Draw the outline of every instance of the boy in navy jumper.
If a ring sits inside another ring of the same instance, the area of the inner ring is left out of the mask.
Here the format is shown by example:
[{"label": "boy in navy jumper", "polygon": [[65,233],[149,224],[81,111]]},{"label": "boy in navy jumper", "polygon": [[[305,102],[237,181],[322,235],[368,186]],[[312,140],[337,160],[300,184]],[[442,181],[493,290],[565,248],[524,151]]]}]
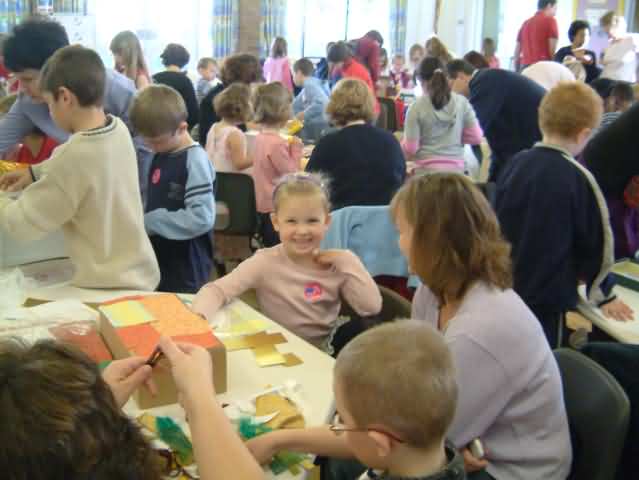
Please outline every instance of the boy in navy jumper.
[{"label": "boy in navy jumper", "polygon": [[161,276],[159,291],[186,293],[196,293],[209,279],[212,263],[212,252],[211,235],[215,218],[215,205],[213,189],[215,174],[205,150],[191,138],[188,131],[186,106],[179,93],[170,87],[159,85],[145,87],[136,97],[130,112],[130,119],[137,132],[143,137],[149,148],[155,152],[149,175],[144,221],[160,266]]},{"label": "boy in navy jumper", "polygon": [[586,281],[589,300],[601,308],[604,315],[619,320],[631,320],[634,312],[612,293],[613,282],[609,272],[613,262],[613,242],[608,212],[604,198],[593,176],[572,158],[582,150],[594,128],[599,125],[602,114],[602,101],[591,87],[579,82],[561,83],[547,94],[539,107],[539,121],[544,140],[533,148],[517,155],[506,165],[497,183],[496,209],[504,234],[513,245],[515,289],[539,319],[552,347],[561,345],[565,312],[575,308],[578,299],[577,286],[579,281]]}]

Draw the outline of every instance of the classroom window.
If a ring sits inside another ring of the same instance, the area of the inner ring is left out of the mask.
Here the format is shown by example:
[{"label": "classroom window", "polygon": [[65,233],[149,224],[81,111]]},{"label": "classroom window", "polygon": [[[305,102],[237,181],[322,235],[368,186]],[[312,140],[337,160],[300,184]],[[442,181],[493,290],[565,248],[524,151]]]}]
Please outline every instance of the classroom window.
[{"label": "classroom window", "polygon": [[159,57],[168,43],[180,43],[190,52],[190,61],[186,68],[191,74],[195,72],[199,58],[212,55],[212,0],[187,0],[183,2],[176,2],[172,0],[89,0],[89,13],[96,16],[95,47],[107,66],[113,66],[113,60],[109,47],[112,38],[121,30],[130,30],[136,33],[141,41],[145,56],[152,74],[164,70]]},{"label": "classroom window", "polygon": [[331,41],[335,41],[358,38],[370,30],[378,30],[387,42],[389,38],[389,27],[390,5],[389,0],[288,0],[287,7],[287,37],[289,45],[289,55],[294,58],[307,57],[324,57],[326,44]]}]

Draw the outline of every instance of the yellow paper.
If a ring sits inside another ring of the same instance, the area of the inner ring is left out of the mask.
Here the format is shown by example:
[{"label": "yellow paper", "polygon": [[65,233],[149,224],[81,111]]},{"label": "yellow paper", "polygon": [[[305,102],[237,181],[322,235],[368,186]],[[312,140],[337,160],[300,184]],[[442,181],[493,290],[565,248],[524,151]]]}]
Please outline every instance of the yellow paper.
[{"label": "yellow paper", "polygon": [[303,362],[299,357],[292,353],[288,353],[284,355],[284,356],[286,360],[285,366],[287,367],[291,367],[299,365],[303,363]]},{"label": "yellow paper", "polygon": [[224,339],[223,342],[227,349],[227,351],[232,351],[246,349],[253,349],[265,346],[286,343],[286,338],[280,333],[268,334],[263,332],[253,335],[239,337],[235,337]]},{"label": "yellow paper", "polygon": [[114,326],[119,328],[147,323],[154,321],[154,319],[150,313],[139,303],[132,301],[127,301],[101,307],[101,311],[104,313]]},{"label": "yellow paper", "polygon": [[260,367],[265,367],[284,364],[286,363],[285,357],[278,351],[274,345],[265,345],[265,346],[254,348],[253,351],[257,362]]},{"label": "yellow paper", "polygon": [[311,461],[308,459],[303,460],[300,464],[304,469],[308,470],[312,470],[315,468],[315,464]]},{"label": "yellow paper", "polygon": [[233,334],[238,335],[248,335],[261,332],[265,330],[267,326],[266,322],[258,319],[252,320],[245,320],[237,323],[233,323],[228,331]]}]

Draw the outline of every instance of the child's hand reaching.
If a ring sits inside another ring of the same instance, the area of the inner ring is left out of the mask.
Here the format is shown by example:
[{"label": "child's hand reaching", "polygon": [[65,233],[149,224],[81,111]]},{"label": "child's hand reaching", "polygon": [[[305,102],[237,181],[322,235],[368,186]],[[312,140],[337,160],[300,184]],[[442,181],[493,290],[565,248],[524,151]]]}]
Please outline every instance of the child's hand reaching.
[{"label": "child's hand reaching", "polygon": [[0,176],[0,190],[11,192],[20,191],[30,185],[33,181],[30,170],[28,169],[20,169],[15,171],[7,173],[4,175]]},{"label": "child's hand reaching", "polygon": [[265,465],[270,463],[275,455],[279,452],[280,449],[276,440],[277,436],[277,432],[271,432],[248,440],[245,444],[257,462],[261,465]]},{"label": "child's hand reaching", "polygon": [[171,371],[180,396],[180,400],[187,411],[194,407],[199,398],[210,398],[211,394],[215,394],[213,382],[213,372],[210,354],[202,347],[186,343],[174,343],[170,338],[163,336],[159,344],[162,351],[167,358],[171,366]]},{"label": "child's hand reaching", "polygon": [[156,389],[155,385],[151,380],[152,367],[146,364],[146,359],[141,357],[133,357],[114,361],[102,372],[103,380],[109,385],[117,403],[120,408],[124,406],[134,391],[139,387],[145,384],[152,394],[156,394]]},{"label": "child's hand reaching", "polygon": [[634,313],[632,309],[625,303],[620,299],[618,298],[600,308],[602,312],[606,318],[611,318],[618,321],[634,321]]},{"label": "child's hand reaching", "polygon": [[346,250],[333,249],[329,250],[318,250],[313,251],[313,257],[316,263],[325,267],[328,269],[331,268],[335,268],[339,269],[340,265],[342,265],[349,260],[347,257],[351,254]]}]

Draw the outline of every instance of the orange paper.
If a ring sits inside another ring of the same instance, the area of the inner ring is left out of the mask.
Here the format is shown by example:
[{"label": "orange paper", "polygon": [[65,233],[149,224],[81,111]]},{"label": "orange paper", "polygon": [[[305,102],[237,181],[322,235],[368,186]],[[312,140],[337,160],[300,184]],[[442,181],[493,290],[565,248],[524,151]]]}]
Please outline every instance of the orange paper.
[{"label": "orange paper", "polygon": [[139,356],[148,357],[159,343],[160,335],[150,324],[143,324],[133,326],[118,328],[116,330],[117,335],[118,335],[127,349],[134,354]]},{"label": "orange paper", "polygon": [[198,335],[212,331],[207,321],[189,310],[178,297],[172,294],[165,294],[146,297],[139,301],[145,308],[156,319],[160,319],[152,322],[152,326],[159,332],[164,335],[172,337]]}]

